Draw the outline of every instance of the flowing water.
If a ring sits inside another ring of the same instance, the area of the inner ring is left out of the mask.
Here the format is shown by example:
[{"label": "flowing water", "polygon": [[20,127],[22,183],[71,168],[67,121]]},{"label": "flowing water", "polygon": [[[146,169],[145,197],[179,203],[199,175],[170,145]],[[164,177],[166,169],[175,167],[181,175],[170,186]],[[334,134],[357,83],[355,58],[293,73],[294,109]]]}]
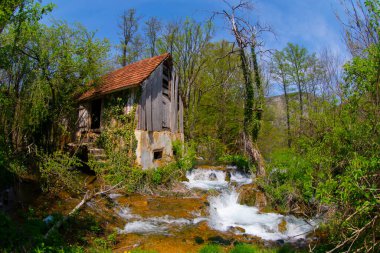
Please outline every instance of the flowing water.
[{"label": "flowing water", "polygon": [[304,240],[307,236],[317,225],[314,221],[297,218],[291,215],[287,216],[275,213],[261,213],[258,207],[239,204],[239,190],[241,186],[252,184],[254,180],[250,175],[240,172],[233,168],[227,170],[201,169],[194,169],[186,174],[188,181],[182,183],[190,192],[197,193],[196,197],[169,197],[149,196],[131,197],[127,200],[124,196],[114,195],[110,196],[117,204],[114,210],[125,222],[124,226],[118,229],[119,234],[134,235],[141,240],[140,236],[149,237],[149,241],[160,240],[168,240],[168,238],[177,238],[178,241],[187,242],[188,237],[196,237],[221,235],[243,237],[251,236],[255,238],[260,238],[265,241],[275,241],[294,242],[298,240]]},{"label": "flowing water", "polygon": [[[243,184],[249,184],[253,182],[249,175],[243,174],[237,171],[231,171],[230,184],[226,180],[226,172],[222,171],[204,170],[194,170],[186,175],[190,182],[184,183],[190,188],[217,189],[221,191],[219,195],[209,197],[210,206],[209,211],[208,224],[213,228],[220,231],[227,231],[234,227],[241,228],[235,233],[243,233],[260,237],[265,240],[280,240],[293,241],[299,239],[305,238],[308,233],[314,229],[316,223],[311,220],[307,221],[291,216],[286,216],[274,213],[261,213],[258,208],[239,204],[239,195],[236,188]],[[234,187],[230,186],[233,181],[239,185]],[[281,223],[284,226],[281,228]]]}]

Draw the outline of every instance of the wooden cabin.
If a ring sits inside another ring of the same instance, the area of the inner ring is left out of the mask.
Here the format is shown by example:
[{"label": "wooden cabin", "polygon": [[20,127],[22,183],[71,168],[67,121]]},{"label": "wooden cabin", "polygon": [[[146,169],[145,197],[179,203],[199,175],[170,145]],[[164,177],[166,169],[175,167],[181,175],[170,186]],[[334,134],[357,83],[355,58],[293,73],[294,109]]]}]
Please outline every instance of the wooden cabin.
[{"label": "wooden cabin", "polygon": [[114,71],[100,78],[99,84],[86,92],[79,97],[79,109],[78,130],[76,136],[78,140],[99,135],[102,131],[107,122],[103,114],[104,113],[107,99],[114,95],[123,96],[125,93],[127,97],[124,107],[124,114],[131,113],[132,107],[137,105],[135,112],[135,117],[137,117],[137,125],[135,131],[135,136],[137,141],[136,156],[136,162],[144,169],[155,167],[162,165],[163,161],[170,161],[173,156],[172,141],[177,140],[183,140],[183,106],[182,101],[178,93],[178,76],[174,70],[171,55],[167,53],[162,55],[146,59],[136,62]]}]

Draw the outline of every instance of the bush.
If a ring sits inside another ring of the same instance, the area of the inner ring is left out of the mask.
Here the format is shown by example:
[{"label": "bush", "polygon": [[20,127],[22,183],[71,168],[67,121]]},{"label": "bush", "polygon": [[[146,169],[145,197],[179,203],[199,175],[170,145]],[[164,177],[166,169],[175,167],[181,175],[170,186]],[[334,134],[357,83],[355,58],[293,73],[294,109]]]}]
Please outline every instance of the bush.
[{"label": "bush", "polygon": [[49,192],[54,194],[63,191],[67,191],[75,194],[80,193],[83,189],[83,183],[78,176],[79,172],[75,168],[81,165],[81,161],[75,156],[71,157],[67,154],[61,151],[58,151],[50,155],[44,153],[40,156],[41,160],[40,169],[42,184],[42,189]]},{"label": "bush", "polygon": [[267,166],[267,176],[266,181],[259,181],[259,183],[264,189],[266,193],[271,199],[273,204],[279,207],[285,211],[289,211],[293,203],[311,203],[314,198],[313,178],[314,170],[312,165],[310,162],[300,155],[291,150],[281,150],[283,151],[278,151],[272,154],[270,163]]},{"label": "bush", "polygon": [[173,142],[173,148],[175,151],[175,161],[159,168],[147,170],[142,170],[141,168],[129,166],[128,163],[120,163],[120,161],[128,160],[127,154],[118,153],[120,159],[115,163],[113,159],[106,162],[98,162],[93,160],[89,162],[90,166],[95,170],[96,174],[104,179],[107,184],[114,185],[121,182],[128,192],[135,192],[142,191],[156,187],[160,185],[167,185],[182,178],[186,171],[194,166],[195,162],[195,151],[193,145],[185,145],[180,142]]},{"label": "bush", "polygon": [[222,142],[220,139],[214,138],[210,136],[204,136],[206,137],[202,137],[195,140],[197,149],[196,147],[197,154],[205,160],[209,162],[214,162],[218,161],[221,156],[226,153],[227,149],[227,148]]},{"label": "bush", "polygon": [[236,155],[226,155],[222,156],[219,158],[219,162],[221,162],[225,164],[237,166],[238,169],[247,172],[249,172],[251,168],[253,168],[250,163],[248,158],[242,155],[234,154]]}]

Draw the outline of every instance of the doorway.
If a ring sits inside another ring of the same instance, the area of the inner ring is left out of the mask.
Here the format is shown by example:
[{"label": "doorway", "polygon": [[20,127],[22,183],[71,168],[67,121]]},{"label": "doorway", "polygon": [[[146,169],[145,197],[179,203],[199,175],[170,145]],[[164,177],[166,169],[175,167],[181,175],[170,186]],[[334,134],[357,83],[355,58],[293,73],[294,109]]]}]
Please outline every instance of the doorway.
[{"label": "doorway", "polygon": [[98,129],[100,128],[101,110],[101,99],[96,99],[98,100],[93,100],[91,103],[91,129]]}]

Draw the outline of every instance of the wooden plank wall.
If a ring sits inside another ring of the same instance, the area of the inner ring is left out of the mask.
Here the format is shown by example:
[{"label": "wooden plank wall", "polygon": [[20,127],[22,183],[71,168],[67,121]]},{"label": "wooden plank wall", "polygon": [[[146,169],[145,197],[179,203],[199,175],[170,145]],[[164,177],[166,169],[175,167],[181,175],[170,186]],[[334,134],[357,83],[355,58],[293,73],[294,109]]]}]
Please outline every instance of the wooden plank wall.
[{"label": "wooden plank wall", "polygon": [[161,131],[162,129],[163,106],[162,105],[162,63],[156,69],[148,78],[148,79],[143,82],[138,115],[138,130],[157,131]]},{"label": "wooden plank wall", "polygon": [[[138,111],[138,129],[150,131],[162,131],[164,122],[169,119],[168,125],[173,133],[179,132],[183,133],[184,129],[183,122],[183,104],[179,92],[179,77],[176,73],[174,68],[172,69],[171,78],[171,98],[170,103],[162,94],[163,63],[150,75],[150,76],[142,85],[142,91]],[[170,115],[166,114],[170,113]]]},{"label": "wooden plank wall", "polygon": [[145,105],[146,97],[146,80],[141,86],[141,95],[139,103],[138,112],[138,129],[141,130],[146,130],[146,113],[145,115],[146,109],[146,103]]},{"label": "wooden plank wall", "polygon": [[177,79],[175,71],[173,66],[172,70],[170,84],[171,82],[171,95],[170,114],[170,128],[173,133],[177,132],[177,128],[176,124],[177,120],[177,110],[178,106],[177,99],[177,92],[176,79]]},{"label": "wooden plank wall", "polygon": [[160,64],[152,74],[150,77],[152,78],[151,85],[151,110],[152,123],[151,121],[153,131],[161,131],[162,129],[163,115],[163,107],[162,92],[163,86],[162,88],[163,68],[163,64]]}]

